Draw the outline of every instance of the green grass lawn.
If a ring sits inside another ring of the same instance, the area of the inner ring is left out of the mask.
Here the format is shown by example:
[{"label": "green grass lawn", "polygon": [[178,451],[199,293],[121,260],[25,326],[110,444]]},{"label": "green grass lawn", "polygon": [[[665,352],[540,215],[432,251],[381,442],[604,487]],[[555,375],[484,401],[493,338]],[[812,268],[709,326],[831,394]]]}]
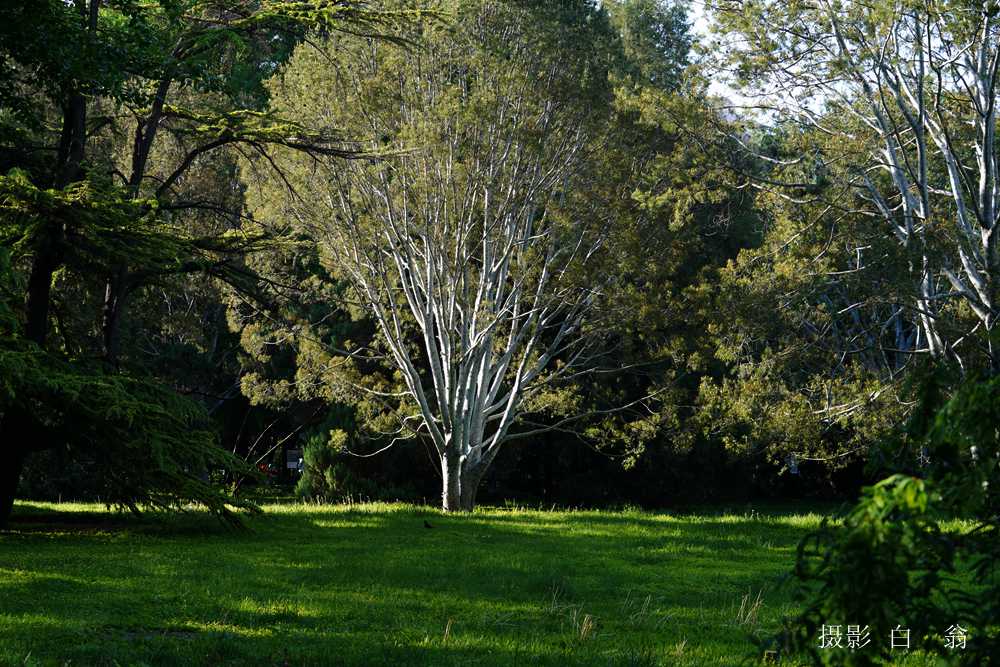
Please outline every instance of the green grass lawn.
[{"label": "green grass lawn", "polygon": [[749,637],[774,632],[782,615],[793,612],[789,588],[778,585],[793,563],[797,541],[822,519],[819,514],[775,511],[706,512],[692,515],[583,511],[559,512],[486,509],[464,516],[443,516],[430,508],[379,504],[344,506],[270,505],[242,531],[229,530],[205,514],[124,516],[95,505],[18,504],[11,530],[0,532],[0,664],[522,665],[734,665],[753,652]]}]

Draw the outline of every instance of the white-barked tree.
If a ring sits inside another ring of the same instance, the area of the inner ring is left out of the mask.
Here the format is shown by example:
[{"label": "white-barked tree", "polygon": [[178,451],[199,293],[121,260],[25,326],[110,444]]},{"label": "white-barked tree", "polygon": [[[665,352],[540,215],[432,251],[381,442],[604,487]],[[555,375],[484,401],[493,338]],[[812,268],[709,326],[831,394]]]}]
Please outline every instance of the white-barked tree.
[{"label": "white-barked tree", "polygon": [[[398,404],[399,429],[394,439],[427,437],[440,460],[445,511],[472,510],[480,482],[505,442],[573,421],[578,415],[563,415],[542,425],[521,422],[525,410],[562,383],[595,370],[605,349],[593,309],[615,279],[602,264],[603,248],[613,222],[599,204],[580,195],[596,180],[594,152],[599,149],[609,111],[608,66],[610,35],[604,13],[590,2],[532,3],[463,0],[442,5],[455,19],[424,25],[412,48],[389,47],[374,41],[343,39],[326,50],[302,47],[273,91],[277,105],[309,114],[359,140],[354,146],[377,157],[337,164],[298,160],[284,164],[285,183],[293,192],[284,198],[282,216],[315,243],[323,262],[350,284],[353,297],[375,323],[379,334],[373,345],[346,354],[382,355],[396,370],[400,391],[375,390],[354,377],[351,388]],[[332,373],[327,382],[347,382]]]}]

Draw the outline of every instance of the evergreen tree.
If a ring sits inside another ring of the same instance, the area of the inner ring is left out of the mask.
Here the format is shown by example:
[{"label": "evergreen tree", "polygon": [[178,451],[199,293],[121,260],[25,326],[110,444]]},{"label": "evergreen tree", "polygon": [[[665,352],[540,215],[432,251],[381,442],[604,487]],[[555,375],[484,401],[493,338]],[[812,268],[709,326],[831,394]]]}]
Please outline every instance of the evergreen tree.
[{"label": "evergreen tree", "polygon": [[[11,300],[15,323],[4,330],[4,345],[28,355],[41,373],[12,373],[0,412],[0,436],[5,464],[0,521],[6,519],[24,458],[34,449],[56,446],[83,448],[122,472],[132,465],[141,477],[108,476],[114,488],[107,497],[130,507],[167,498],[200,500],[221,513],[224,507],[199,480],[206,462],[234,464],[232,457],[220,457],[207,431],[180,438],[182,429],[191,429],[200,407],[166,389],[122,351],[127,304],[150,287],[169,287],[178,275],[195,274],[222,279],[248,295],[256,294],[256,279],[243,267],[243,256],[262,247],[262,238],[241,232],[241,197],[225,197],[232,175],[217,188],[203,186],[217,177],[218,157],[248,151],[266,162],[275,145],[320,156],[350,156],[336,135],[315,130],[269,112],[260,82],[309,31],[348,30],[386,39],[396,23],[420,12],[381,12],[362,1],[302,3],[279,0],[216,2],[48,1],[7,3],[0,11],[0,98],[5,103],[0,115],[0,239],[12,258],[4,291],[24,297]],[[86,434],[107,428],[104,440]]]}]

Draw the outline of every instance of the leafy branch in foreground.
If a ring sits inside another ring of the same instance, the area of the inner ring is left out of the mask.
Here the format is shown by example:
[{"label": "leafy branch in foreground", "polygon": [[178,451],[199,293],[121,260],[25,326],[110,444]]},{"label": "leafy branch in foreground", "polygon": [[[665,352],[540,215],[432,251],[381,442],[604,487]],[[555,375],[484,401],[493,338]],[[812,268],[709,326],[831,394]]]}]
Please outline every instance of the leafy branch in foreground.
[{"label": "leafy branch in foreground", "polygon": [[[965,385],[939,409],[941,393],[936,378],[925,387],[922,407],[911,423],[909,435],[926,462],[921,472],[895,474],[867,489],[859,503],[847,514],[842,527],[826,522],[800,544],[795,576],[807,609],[787,624],[784,632],[777,640],[786,652],[808,656],[815,665],[871,665],[891,663],[890,633],[898,626],[910,629],[911,647],[937,655],[949,665],[996,665],[1000,654],[1000,540],[997,533],[1000,526],[1000,438],[995,419],[1000,409],[1000,377]],[[867,624],[872,642],[863,650],[822,648],[819,639],[823,625]],[[944,640],[956,625],[969,633],[966,650],[952,650]]]}]

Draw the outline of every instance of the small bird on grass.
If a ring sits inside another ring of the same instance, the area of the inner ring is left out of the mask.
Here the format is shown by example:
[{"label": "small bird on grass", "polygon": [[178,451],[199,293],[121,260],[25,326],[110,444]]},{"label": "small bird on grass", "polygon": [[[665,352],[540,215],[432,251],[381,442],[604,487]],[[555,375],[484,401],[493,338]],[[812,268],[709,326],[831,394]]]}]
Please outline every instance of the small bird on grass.
[{"label": "small bird on grass", "polygon": [[431,529],[434,527],[426,520],[424,520],[423,523],[424,528],[427,529]]}]

